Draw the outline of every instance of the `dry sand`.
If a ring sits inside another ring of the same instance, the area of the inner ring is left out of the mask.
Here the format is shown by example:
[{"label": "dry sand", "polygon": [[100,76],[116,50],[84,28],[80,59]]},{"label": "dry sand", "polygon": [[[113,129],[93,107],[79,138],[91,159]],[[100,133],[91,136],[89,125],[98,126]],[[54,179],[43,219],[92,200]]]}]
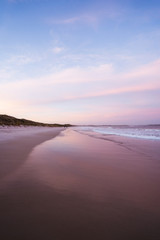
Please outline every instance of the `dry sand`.
[{"label": "dry sand", "polygon": [[160,194],[159,190],[160,176],[160,141],[137,140],[133,139],[112,137],[105,139],[101,139],[100,136],[89,136],[76,132],[71,129],[68,129],[56,137],[48,141],[44,141],[58,134],[58,129],[56,133],[45,133],[32,136],[32,138],[21,138],[10,141],[10,145],[4,144],[0,144],[0,154],[4,156],[2,160],[0,191],[0,209],[1,233],[2,239],[30,240],[35,239],[56,240],[107,240],[153,240],[158,240],[160,236]]}]

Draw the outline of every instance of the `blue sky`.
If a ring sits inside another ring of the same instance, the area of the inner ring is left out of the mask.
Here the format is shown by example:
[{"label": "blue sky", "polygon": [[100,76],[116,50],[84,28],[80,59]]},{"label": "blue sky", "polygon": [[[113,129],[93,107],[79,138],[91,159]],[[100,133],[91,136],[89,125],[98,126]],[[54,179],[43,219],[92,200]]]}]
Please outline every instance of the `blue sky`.
[{"label": "blue sky", "polygon": [[160,39],[160,1],[138,1],[124,0],[120,1],[62,0],[58,1],[46,0],[1,0],[0,5],[0,112],[18,117],[23,117],[39,121],[52,122],[68,122],[78,124],[128,124],[160,123]]}]

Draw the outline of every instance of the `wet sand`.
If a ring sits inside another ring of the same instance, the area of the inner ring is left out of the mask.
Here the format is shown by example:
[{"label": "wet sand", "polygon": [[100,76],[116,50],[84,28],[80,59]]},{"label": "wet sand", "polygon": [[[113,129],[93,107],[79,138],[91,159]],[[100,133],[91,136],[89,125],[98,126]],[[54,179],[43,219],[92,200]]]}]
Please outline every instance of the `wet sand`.
[{"label": "wet sand", "polygon": [[[11,239],[21,240],[44,239],[48,240],[53,239],[62,240],[66,239],[107,240],[131,239],[144,240],[158,240],[160,236],[160,193],[159,189],[160,177],[160,141],[142,140],[111,136],[103,139],[98,136],[90,136],[82,134],[71,129],[67,129],[54,138],[47,141],[40,133],[41,138],[35,147],[29,148],[29,139],[19,139],[10,141],[9,145],[0,144],[0,156],[6,156],[1,160],[0,204],[1,238],[6,240]],[[21,148],[24,146],[22,154]],[[6,175],[7,168],[9,171]]]},{"label": "wet sand", "polygon": [[59,134],[64,128],[59,128],[37,127],[14,127],[2,128],[1,126],[0,133],[0,180],[4,179],[2,178],[7,178],[10,174],[14,174],[14,173],[26,160],[29,154],[34,148],[36,146],[43,142],[48,140],[51,139]]}]

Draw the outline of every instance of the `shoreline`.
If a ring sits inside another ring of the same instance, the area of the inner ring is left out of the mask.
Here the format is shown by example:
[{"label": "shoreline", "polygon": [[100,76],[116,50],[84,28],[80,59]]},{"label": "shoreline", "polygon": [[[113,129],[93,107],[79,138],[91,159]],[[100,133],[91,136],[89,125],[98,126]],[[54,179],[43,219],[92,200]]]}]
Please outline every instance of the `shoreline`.
[{"label": "shoreline", "polygon": [[[136,141],[132,139],[125,138],[104,139],[92,137],[75,131],[74,129],[69,129],[62,131],[59,130],[61,133],[47,141],[42,141],[32,149],[18,169],[14,169],[9,177],[2,180],[0,186],[0,198],[1,202],[0,207],[0,218],[2,229],[1,235],[3,239],[9,240],[14,238],[18,240],[25,239],[27,240],[32,239],[46,240],[57,239],[64,240],[68,239],[75,240],[89,239],[98,240],[111,239],[109,240],[122,239],[143,239],[148,240],[153,239],[157,239],[160,233],[159,227],[160,213],[160,203],[159,184],[160,180],[159,163],[159,156],[160,150],[159,146],[153,143],[140,140]],[[17,144],[17,152],[20,143],[23,149],[24,154],[24,139],[26,139],[25,145],[30,144],[27,137],[8,142]],[[12,145],[6,144],[6,149],[13,153]],[[15,156],[12,154],[12,161],[17,161],[18,151]],[[10,229],[10,231],[5,231],[5,229]]]},{"label": "shoreline", "polygon": [[0,171],[0,179],[4,178],[6,176],[16,170],[27,158],[30,153],[33,149],[35,147],[40,144],[57,136],[65,128],[61,128],[33,127],[8,127],[6,133],[6,128],[0,129],[0,162],[1,166]]},{"label": "shoreline", "polygon": [[140,138],[125,136],[121,136],[114,134],[102,134],[90,131],[88,131],[84,132],[78,129],[75,129],[75,131],[83,135],[85,135],[93,138],[102,140],[115,143],[116,144],[131,151],[146,155],[146,157],[150,157],[152,155],[155,159],[159,160],[160,152],[160,140],[150,139]]}]

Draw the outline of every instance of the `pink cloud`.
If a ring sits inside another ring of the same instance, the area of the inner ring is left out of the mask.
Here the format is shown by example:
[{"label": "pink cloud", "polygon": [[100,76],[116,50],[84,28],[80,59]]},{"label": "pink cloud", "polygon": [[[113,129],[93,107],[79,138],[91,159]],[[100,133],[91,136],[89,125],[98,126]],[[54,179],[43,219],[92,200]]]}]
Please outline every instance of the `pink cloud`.
[{"label": "pink cloud", "polygon": [[[69,115],[72,119],[76,119],[75,115],[79,112],[81,116],[79,119],[83,120],[86,115],[88,119],[92,119],[93,115],[104,117],[116,118],[116,112],[118,116],[122,115],[128,117],[135,114],[130,109],[135,110],[139,106],[146,107],[151,105],[158,104],[152,93],[150,94],[150,98],[146,98],[145,92],[150,92],[157,90],[160,90],[160,83],[159,79],[160,75],[160,68],[159,70],[160,59],[152,63],[142,66],[135,70],[117,75],[112,64],[106,64],[84,68],[77,67],[73,68],[65,69],[37,79],[29,79],[12,82],[5,82],[1,84],[0,93],[1,98],[0,107],[1,112],[7,111],[16,112],[13,107],[15,105],[17,110],[22,109],[22,112],[29,111],[34,111],[44,112],[50,116],[51,109],[53,110],[54,106],[60,106],[60,109],[54,109],[55,116],[59,116],[57,120],[66,116],[66,119],[69,119]],[[105,96],[112,96],[109,103],[101,102],[101,106],[97,108],[99,103],[95,100]],[[80,101],[84,99],[92,99],[93,104],[87,105],[87,101]],[[140,94],[136,102],[136,93],[141,93],[142,93],[143,97],[141,102]],[[150,117],[148,109],[145,115],[145,109],[143,109],[144,115]],[[73,110],[76,104],[80,109]],[[66,105],[69,106],[65,112],[64,111]],[[157,117],[157,112],[152,113]],[[124,97],[126,102],[125,103],[123,97]],[[106,110],[106,117],[105,114],[105,108]]]}]

